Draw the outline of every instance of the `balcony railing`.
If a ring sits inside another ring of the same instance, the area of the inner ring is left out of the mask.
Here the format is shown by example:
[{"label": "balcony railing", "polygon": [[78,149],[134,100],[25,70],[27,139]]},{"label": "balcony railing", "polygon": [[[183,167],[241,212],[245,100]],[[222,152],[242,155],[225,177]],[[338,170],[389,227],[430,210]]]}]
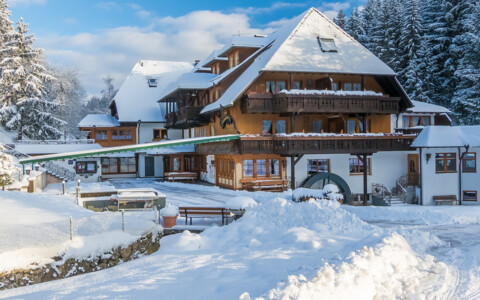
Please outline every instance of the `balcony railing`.
[{"label": "balcony railing", "polygon": [[316,113],[378,113],[385,114],[398,113],[400,97],[396,97],[361,95],[348,96],[332,95],[324,95],[306,94],[302,95],[278,93],[280,94],[255,94],[247,95],[242,104],[243,113],[291,113],[295,112]]},{"label": "balcony railing", "polygon": [[203,107],[193,106],[186,106],[179,108],[177,112],[168,113],[166,116],[166,126],[170,128],[186,128],[204,125],[208,123],[208,117],[207,119],[203,116],[199,115]]},{"label": "balcony railing", "polygon": [[334,154],[338,153],[357,154],[362,154],[375,153],[381,151],[405,151],[412,150],[410,146],[416,136],[402,135],[366,136],[340,136],[323,137],[319,136],[295,137],[287,137],[277,136],[265,137],[261,136],[257,137],[241,137],[240,142],[241,153],[246,154],[251,154],[270,153],[282,155],[313,154]]}]

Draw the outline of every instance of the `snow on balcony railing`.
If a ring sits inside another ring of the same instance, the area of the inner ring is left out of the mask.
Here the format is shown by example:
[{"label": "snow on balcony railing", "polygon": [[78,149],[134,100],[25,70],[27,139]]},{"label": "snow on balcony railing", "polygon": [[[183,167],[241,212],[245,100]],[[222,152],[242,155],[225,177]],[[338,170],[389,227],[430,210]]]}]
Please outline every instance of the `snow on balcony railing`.
[{"label": "snow on balcony railing", "polygon": [[280,94],[295,95],[323,95],[344,96],[383,96],[383,94],[372,91],[343,91],[321,90],[309,90],[293,89],[291,90],[282,90],[279,92]]},{"label": "snow on balcony railing", "polygon": [[282,133],[278,133],[273,135],[269,135],[251,134],[242,135],[242,137],[386,137],[405,136],[405,134],[399,133],[354,133],[350,134],[340,133],[309,133],[296,132],[288,134]]},{"label": "snow on balcony railing", "polygon": [[67,139],[65,140],[19,140],[14,143],[18,144],[35,145],[41,144],[52,145],[75,144],[94,144],[96,140],[92,139]]}]

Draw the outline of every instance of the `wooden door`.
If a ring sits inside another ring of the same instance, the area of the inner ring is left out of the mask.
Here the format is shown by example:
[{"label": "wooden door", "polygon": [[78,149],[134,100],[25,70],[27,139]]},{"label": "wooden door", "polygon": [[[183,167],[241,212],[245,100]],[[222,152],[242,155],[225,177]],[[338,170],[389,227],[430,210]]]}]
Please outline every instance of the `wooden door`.
[{"label": "wooden door", "polygon": [[407,173],[408,179],[408,185],[420,186],[419,185],[419,155],[417,154],[408,154],[408,164],[407,169],[408,169]]}]

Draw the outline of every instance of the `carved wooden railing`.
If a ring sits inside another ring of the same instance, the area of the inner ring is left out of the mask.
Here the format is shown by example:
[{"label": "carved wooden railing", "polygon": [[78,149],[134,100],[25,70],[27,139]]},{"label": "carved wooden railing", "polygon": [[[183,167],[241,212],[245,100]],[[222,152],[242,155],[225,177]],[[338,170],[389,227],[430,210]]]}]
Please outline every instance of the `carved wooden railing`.
[{"label": "carved wooden railing", "polygon": [[250,94],[245,97],[242,104],[242,109],[244,113],[291,113],[295,112],[322,113],[373,113],[390,114],[399,112],[399,97],[378,96],[366,95],[350,95],[346,96],[336,95],[323,95],[307,94],[303,95],[279,93],[280,94]]}]

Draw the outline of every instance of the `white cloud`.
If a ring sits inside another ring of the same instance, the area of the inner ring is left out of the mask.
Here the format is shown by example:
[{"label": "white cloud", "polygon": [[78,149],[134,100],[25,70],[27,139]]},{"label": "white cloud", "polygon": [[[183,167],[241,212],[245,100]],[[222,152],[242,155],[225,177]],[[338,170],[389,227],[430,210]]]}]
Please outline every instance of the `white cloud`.
[{"label": "white cloud", "polygon": [[96,4],[96,7],[105,10],[113,10],[120,9],[120,7],[116,2],[112,1],[101,1]]},{"label": "white cloud", "polygon": [[330,3],[323,2],[321,6],[318,9],[330,19],[333,20],[337,15],[340,10],[344,11],[350,8],[351,4],[348,2],[328,2]]},{"label": "white cloud", "polygon": [[264,33],[263,30],[251,28],[248,17],[243,14],[228,14],[212,11],[196,11],[183,16],[159,18],[152,17],[148,26],[144,27],[121,27],[90,33],[85,32],[71,36],[37,36],[38,45],[44,48],[49,61],[54,62],[58,65],[76,66],[82,75],[82,81],[88,93],[98,93],[103,87],[102,78],[110,74],[115,80],[115,85],[119,87],[135,63],[142,59],[185,61],[192,62],[196,59],[203,59],[212,51],[221,47],[224,42],[238,32],[245,34]]},{"label": "white cloud", "polygon": [[13,6],[20,4],[28,5],[33,4],[44,4],[48,1],[46,0],[8,0],[8,3]]},{"label": "white cloud", "polygon": [[300,7],[304,7],[308,4],[304,3],[295,3],[279,2],[275,2],[269,7],[249,7],[245,8],[239,7],[234,9],[235,13],[248,14],[261,14],[270,13],[277,10],[289,8]]}]

